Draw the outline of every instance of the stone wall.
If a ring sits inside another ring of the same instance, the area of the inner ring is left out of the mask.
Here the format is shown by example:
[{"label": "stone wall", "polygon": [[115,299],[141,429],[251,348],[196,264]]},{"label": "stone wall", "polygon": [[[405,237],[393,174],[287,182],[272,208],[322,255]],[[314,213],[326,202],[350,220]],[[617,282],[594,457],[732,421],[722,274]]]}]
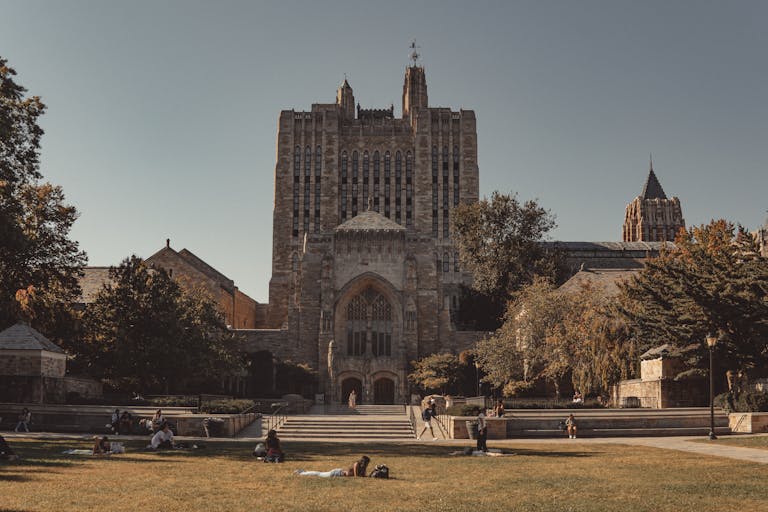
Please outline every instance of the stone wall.
[{"label": "stone wall", "polygon": [[29,376],[64,377],[66,366],[66,355],[46,351],[26,350],[4,350],[0,352],[0,375],[11,376]]},{"label": "stone wall", "polygon": [[677,407],[698,407],[708,405],[708,396],[705,379],[689,379],[682,381],[676,381],[669,379],[663,379],[648,381],[638,379],[622,381],[613,387],[611,395],[611,404],[615,407],[629,406],[634,407],[666,408]]}]

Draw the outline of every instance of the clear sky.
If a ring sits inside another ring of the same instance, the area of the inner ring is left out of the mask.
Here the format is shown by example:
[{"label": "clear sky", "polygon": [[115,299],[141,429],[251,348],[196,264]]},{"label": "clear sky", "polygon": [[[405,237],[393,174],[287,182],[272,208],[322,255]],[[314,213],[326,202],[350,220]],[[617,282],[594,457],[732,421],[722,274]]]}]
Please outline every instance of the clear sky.
[{"label": "clear sky", "polygon": [[71,234],[88,253],[90,265],[113,265],[132,253],[146,258],[164,245],[166,237],[177,250],[186,247],[232,279],[245,292],[265,303],[271,270],[271,238],[276,126],[280,109],[309,110],[313,102],[332,102],[345,72],[362,107],[400,107],[403,74],[412,37],[421,47],[432,105],[476,110],[481,195],[497,190],[518,192],[522,199],[536,198],[558,217],[554,240],[620,240],[625,205],[641,192],[652,151],[656,173],[668,196],[679,196],[688,226],[723,217],[754,229],[764,221],[768,200],[768,2],[762,1],[425,1],[210,1],[0,0],[0,53],[18,72],[17,80],[46,102],[41,170],[48,180],[61,185],[81,215]]}]

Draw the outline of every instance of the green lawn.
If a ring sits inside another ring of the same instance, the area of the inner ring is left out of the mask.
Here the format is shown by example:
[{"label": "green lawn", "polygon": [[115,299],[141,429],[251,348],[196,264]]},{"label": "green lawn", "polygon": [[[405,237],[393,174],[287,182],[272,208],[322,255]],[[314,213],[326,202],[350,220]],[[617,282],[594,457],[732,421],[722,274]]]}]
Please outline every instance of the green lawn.
[{"label": "green lawn", "polygon": [[[768,510],[768,466],[643,447],[570,443],[517,445],[511,440],[502,444],[516,455],[505,457],[451,457],[446,454],[456,448],[437,444],[361,445],[306,443],[284,443],[290,460],[282,465],[257,462],[250,454],[251,446],[232,442],[211,442],[206,449],[192,452],[144,453],[136,451],[142,443],[129,443],[129,454],[100,458],[66,456],[60,454],[66,447],[86,448],[90,445],[82,441],[10,439],[11,444],[24,459],[19,462],[0,462],[0,511],[183,511],[295,510],[344,512],[362,510],[368,512],[401,510],[428,511],[505,510],[546,511],[682,511]],[[363,452],[372,457],[372,464],[385,463],[390,467],[393,480],[339,478],[327,479],[294,476],[293,471],[299,468],[323,470],[347,466]]]}]

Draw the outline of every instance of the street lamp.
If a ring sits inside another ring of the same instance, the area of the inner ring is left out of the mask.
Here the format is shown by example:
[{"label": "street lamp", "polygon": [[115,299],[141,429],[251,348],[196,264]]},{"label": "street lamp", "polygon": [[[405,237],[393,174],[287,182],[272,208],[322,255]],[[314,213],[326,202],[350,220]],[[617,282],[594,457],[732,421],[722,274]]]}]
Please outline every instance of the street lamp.
[{"label": "street lamp", "polygon": [[710,334],[706,336],[706,343],[709,349],[709,355],[710,369],[709,373],[710,383],[710,426],[709,439],[714,440],[718,438],[715,434],[714,411],[714,393],[713,364],[713,351],[718,339],[716,335]]}]

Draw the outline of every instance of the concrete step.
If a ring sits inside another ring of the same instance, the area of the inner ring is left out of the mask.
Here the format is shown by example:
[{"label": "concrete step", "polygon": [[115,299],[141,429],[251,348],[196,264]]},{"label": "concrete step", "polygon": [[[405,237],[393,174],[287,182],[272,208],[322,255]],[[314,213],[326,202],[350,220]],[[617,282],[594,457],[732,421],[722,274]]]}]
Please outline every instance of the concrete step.
[{"label": "concrete step", "polygon": [[[609,437],[656,437],[679,436],[706,436],[709,431],[709,427],[687,427],[685,428],[630,428],[618,429],[608,428],[604,429],[600,428],[594,429],[580,429],[576,432],[578,437],[592,438]],[[537,430],[528,430],[514,431],[510,432],[512,438],[518,437],[523,438],[540,438],[567,437],[566,432],[558,429],[539,429]],[[718,435],[727,435],[731,433],[729,427],[716,427],[714,432]]]},{"label": "concrete step", "polygon": [[281,427],[277,429],[281,439],[370,439],[412,439],[414,435],[411,425],[402,412],[403,408],[398,406],[401,412],[397,416],[393,415],[347,415],[321,416],[317,415],[289,417]]}]

